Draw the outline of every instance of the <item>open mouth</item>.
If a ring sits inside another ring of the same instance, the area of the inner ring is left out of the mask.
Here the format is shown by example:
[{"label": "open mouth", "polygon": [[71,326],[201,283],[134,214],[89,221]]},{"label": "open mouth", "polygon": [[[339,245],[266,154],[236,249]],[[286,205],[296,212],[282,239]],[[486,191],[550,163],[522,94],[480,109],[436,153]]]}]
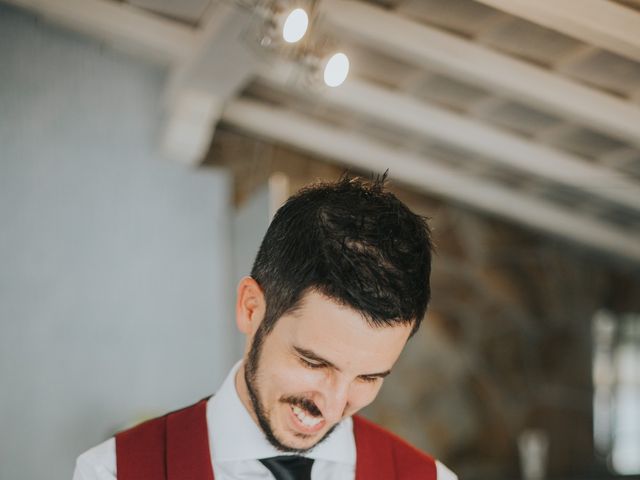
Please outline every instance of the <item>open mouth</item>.
[{"label": "open mouth", "polygon": [[290,408],[298,428],[306,433],[314,433],[321,429],[325,425],[325,420],[320,416],[313,415],[308,411],[296,405],[290,405]]}]

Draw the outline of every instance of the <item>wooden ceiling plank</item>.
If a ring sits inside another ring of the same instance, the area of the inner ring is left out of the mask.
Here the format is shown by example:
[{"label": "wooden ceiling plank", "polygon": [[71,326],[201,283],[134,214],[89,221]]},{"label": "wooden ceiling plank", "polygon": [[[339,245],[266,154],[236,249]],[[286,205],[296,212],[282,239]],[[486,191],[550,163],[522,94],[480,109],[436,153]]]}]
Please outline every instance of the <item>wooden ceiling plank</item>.
[{"label": "wooden ceiling plank", "polygon": [[[409,132],[448,143],[477,153],[501,165],[569,186],[634,210],[640,210],[640,185],[627,179],[612,169],[586,161],[578,157],[524,138],[463,115],[423,102],[404,94],[383,88],[362,80],[351,78],[339,88],[326,90],[323,94],[316,97],[317,101],[328,103]],[[271,70],[260,77],[272,84],[290,90],[295,87],[287,82],[286,71]]]},{"label": "wooden ceiling plank", "polygon": [[494,92],[560,115],[569,120],[622,139],[640,146],[640,107],[596,89],[571,80],[553,72],[435,28],[402,17],[375,6],[351,0],[326,0],[320,3],[324,20],[345,35],[407,61],[485,86]]},{"label": "wooden ceiling plank", "polygon": [[521,194],[515,191],[474,178],[420,155],[389,147],[383,143],[333,127],[281,108],[266,105],[258,101],[239,99],[229,103],[223,114],[224,121],[239,128],[270,140],[280,142],[327,158],[343,165],[368,171],[381,171],[390,170],[391,177],[429,193],[455,201],[564,238],[639,263],[640,259],[640,243],[627,232],[604,222],[562,207]]},{"label": "wooden ceiling plank", "polygon": [[477,0],[482,3],[495,8],[573,37],[588,43],[640,62],[640,13],[615,3],[609,0],[554,0],[553,2],[536,0]]}]

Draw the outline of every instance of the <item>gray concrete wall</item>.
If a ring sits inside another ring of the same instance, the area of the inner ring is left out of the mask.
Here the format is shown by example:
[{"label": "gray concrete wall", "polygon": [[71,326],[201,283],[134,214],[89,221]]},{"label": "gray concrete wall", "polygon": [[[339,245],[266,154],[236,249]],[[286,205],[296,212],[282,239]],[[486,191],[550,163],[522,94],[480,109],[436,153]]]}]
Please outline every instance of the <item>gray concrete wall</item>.
[{"label": "gray concrete wall", "polygon": [[140,60],[109,50],[95,41],[45,23],[17,9],[0,5],[0,479],[70,479],[76,455],[141,416],[184,405],[214,391],[233,359],[234,334],[230,240],[229,178],[222,170],[191,170],[161,157],[156,150],[165,72]]},{"label": "gray concrete wall", "polygon": [[[269,213],[269,187],[265,185],[258,189],[235,210],[232,220],[233,259],[232,264],[233,277],[238,280],[245,276],[250,275],[252,266],[264,235],[269,225],[270,220]],[[242,335],[235,346],[236,356],[242,356],[245,346],[246,338]]]}]

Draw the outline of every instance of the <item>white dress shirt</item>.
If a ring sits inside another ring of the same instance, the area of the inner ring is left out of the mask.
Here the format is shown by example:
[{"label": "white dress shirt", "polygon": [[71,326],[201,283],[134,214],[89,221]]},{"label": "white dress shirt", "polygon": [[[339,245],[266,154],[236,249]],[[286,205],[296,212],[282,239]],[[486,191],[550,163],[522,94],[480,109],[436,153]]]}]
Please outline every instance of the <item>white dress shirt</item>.
[{"label": "white dress shirt", "polygon": [[[211,459],[216,480],[272,480],[273,476],[265,466],[256,459],[284,455],[271,445],[260,428],[253,420],[241,401],[235,387],[235,376],[240,363],[233,368],[216,394],[207,403],[207,421]],[[303,455],[314,460],[311,475],[311,480],[355,480],[356,448],[351,417],[341,422],[327,439]],[[80,455],[77,460],[73,480],[116,480],[116,465],[115,438],[110,439]],[[437,461],[438,480],[457,480],[457,477]]]}]

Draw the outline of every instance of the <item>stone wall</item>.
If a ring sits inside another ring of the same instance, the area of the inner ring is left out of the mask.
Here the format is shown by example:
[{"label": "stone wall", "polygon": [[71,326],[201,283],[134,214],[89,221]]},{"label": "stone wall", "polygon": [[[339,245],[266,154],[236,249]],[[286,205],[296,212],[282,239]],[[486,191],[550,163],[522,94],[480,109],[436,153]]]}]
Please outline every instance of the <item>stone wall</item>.
[{"label": "stone wall", "polygon": [[595,312],[602,308],[624,311],[639,310],[638,277],[589,253],[461,208],[439,206],[430,212],[439,253],[434,262],[432,305],[424,326],[412,341],[398,366],[398,375],[391,377],[378,401],[368,413],[445,460],[465,479],[515,478],[518,474],[517,436],[526,429],[542,429],[549,437],[549,475],[556,478],[577,475],[596,475],[602,468],[594,455],[592,441],[591,322]]}]

